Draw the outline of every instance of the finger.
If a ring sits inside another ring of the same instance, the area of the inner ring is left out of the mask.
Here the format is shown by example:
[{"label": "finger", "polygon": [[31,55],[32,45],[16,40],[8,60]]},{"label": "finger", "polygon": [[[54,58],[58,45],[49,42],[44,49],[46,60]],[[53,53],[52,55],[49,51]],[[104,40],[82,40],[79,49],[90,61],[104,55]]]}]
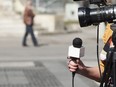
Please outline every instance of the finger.
[{"label": "finger", "polygon": [[76,61],[77,65],[80,61],[80,59],[77,59]]},{"label": "finger", "polygon": [[75,71],[78,67],[79,66],[74,66],[70,64],[68,65],[69,69],[75,69]]},{"label": "finger", "polygon": [[78,71],[74,69],[69,69],[69,71],[74,72]]},{"label": "finger", "polygon": [[76,67],[79,65],[76,63],[74,63],[76,62],[71,60],[69,63],[69,65]]}]

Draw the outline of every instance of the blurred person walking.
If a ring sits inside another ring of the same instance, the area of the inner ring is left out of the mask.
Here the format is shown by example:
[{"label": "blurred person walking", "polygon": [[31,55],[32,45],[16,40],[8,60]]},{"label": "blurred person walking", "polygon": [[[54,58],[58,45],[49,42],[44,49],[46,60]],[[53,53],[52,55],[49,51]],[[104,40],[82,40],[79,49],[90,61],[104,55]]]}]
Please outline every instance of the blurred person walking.
[{"label": "blurred person walking", "polygon": [[34,21],[33,20],[35,16],[34,12],[33,11],[32,1],[30,0],[28,0],[26,5],[25,8],[23,18],[24,18],[24,22],[26,26],[26,30],[24,35],[22,45],[24,46],[28,46],[26,42],[27,42],[27,37],[30,33],[34,46],[38,46],[38,43],[35,36],[33,31],[33,27]]}]

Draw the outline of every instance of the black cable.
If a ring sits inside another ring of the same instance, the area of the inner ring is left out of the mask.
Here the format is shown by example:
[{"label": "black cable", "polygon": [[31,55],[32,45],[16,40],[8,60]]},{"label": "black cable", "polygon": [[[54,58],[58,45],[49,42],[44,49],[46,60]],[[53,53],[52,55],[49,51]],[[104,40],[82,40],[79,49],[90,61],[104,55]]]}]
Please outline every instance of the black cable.
[{"label": "black cable", "polygon": [[72,72],[72,87],[74,87],[74,82],[75,72]]},{"label": "black cable", "polygon": [[98,23],[97,30],[97,57],[98,65],[99,69],[100,77],[102,76],[101,73],[100,63],[99,56],[99,25]]}]

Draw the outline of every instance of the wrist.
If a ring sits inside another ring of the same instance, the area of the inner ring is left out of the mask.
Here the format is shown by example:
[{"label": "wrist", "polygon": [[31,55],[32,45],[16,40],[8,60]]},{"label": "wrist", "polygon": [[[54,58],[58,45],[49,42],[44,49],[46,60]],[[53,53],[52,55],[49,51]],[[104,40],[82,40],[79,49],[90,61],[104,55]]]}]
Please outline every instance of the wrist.
[{"label": "wrist", "polygon": [[87,68],[86,66],[82,66],[84,67],[79,67],[79,70],[78,68],[77,73],[83,75],[85,72],[86,74]]}]

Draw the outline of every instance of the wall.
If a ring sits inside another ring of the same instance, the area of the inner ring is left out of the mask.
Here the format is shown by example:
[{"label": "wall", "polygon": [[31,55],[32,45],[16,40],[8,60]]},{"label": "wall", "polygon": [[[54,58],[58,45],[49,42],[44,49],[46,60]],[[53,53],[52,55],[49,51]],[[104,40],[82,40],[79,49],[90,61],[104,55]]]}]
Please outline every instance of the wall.
[{"label": "wall", "polygon": [[41,28],[44,29],[49,32],[52,32],[59,31],[60,28],[62,31],[63,27],[63,23],[64,23],[61,16],[61,19],[60,17],[53,14],[40,14],[36,16],[35,19],[35,25],[41,25],[37,28]]},{"label": "wall", "polygon": [[76,3],[67,3],[65,7],[65,19],[66,21],[71,20],[78,21],[78,8],[80,5]]}]

